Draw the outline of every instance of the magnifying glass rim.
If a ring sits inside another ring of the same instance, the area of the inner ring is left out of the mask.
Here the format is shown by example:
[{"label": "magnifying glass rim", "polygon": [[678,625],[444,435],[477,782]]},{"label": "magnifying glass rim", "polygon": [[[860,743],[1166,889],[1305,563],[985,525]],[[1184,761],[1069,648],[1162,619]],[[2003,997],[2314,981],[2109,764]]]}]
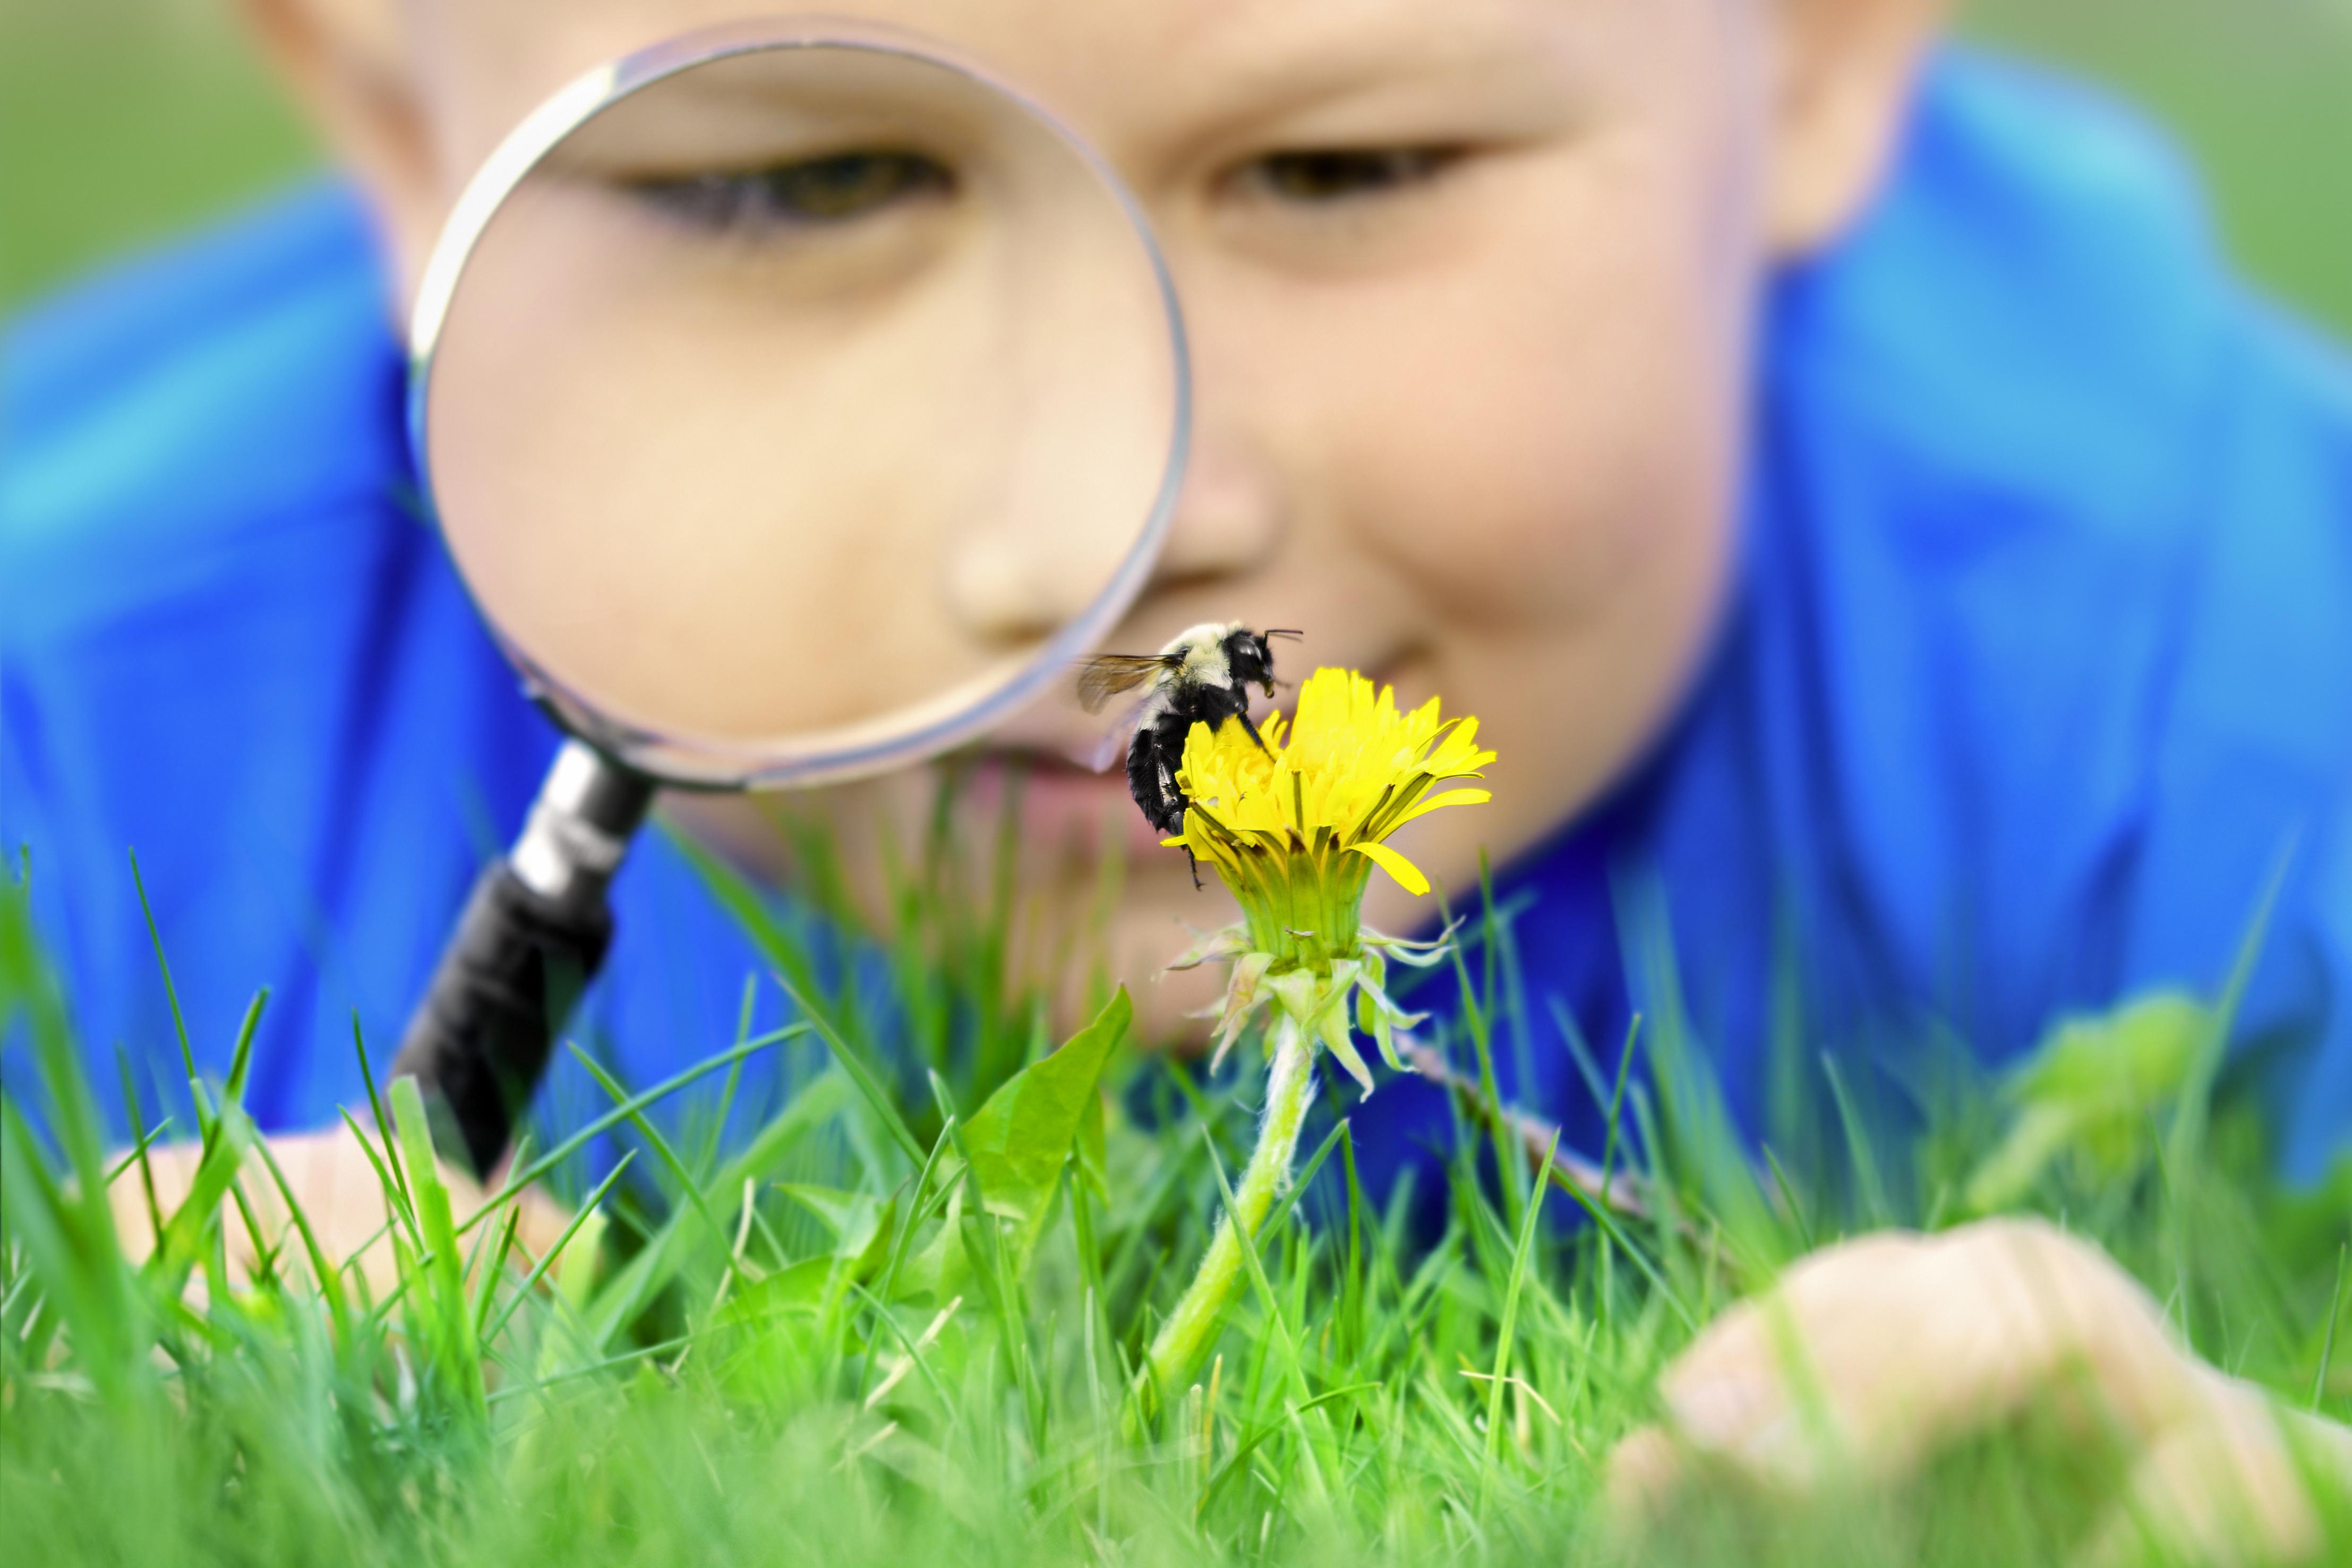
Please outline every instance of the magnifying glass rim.
[{"label": "magnifying glass rim", "polygon": [[581,75],[541,102],[492,152],[465,187],[430,254],[411,318],[407,423],[425,505],[447,539],[432,484],[426,419],[437,352],[450,307],[474,251],[509,196],[560,142],[598,114],[648,86],[695,67],[734,57],[798,48],[841,48],[898,57],[951,72],[1005,97],[1035,119],[1095,175],[1124,214],[1156,280],[1171,352],[1174,411],[1160,483],[1142,528],[1108,582],[1084,612],[1058,630],[1016,674],[971,706],[882,739],[857,737],[870,725],[823,732],[792,743],[673,737],[618,723],[558,678],[508,638],[459,566],[458,579],[494,640],[526,678],[532,697],[562,727],[640,773],[679,787],[719,789],[837,782],[884,772],[938,755],[980,734],[1033,700],[1110,632],[1144,587],[1169,528],[1189,451],[1192,393],[1188,345],[1174,285],[1147,218],[1125,183],[1091,146],[1031,97],[945,46],[906,30],[859,21],[815,16],[731,24],[689,32],[604,64]]}]

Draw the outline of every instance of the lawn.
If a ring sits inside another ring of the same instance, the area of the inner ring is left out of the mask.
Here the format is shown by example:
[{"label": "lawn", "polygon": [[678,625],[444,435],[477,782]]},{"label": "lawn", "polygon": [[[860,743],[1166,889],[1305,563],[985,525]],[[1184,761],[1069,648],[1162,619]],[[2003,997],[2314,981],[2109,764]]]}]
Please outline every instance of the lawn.
[{"label": "lawn", "polygon": [[[2034,1072],[1990,1084],[1944,1052],[1829,1067],[1795,1050],[1764,1149],[1736,1142],[1694,1046],[1667,1019],[1580,1064],[1613,1104],[1609,1188],[1545,1168],[1478,1087],[1505,1038],[1534,1030],[1545,1050],[1571,1048],[1509,983],[1508,925],[1490,909],[1467,927],[1459,962],[1479,1006],[1435,1043],[1460,1071],[1452,1183],[1423,1225],[1361,1189],[1337,1083],[1203,1354],[1165,1388],[1138,1381],[1144,1350],[1193,1266],[1253,1141],[1259,1069],[1248,1045],[1215,1077],[1134,1048],[1115,993],[1096,1022],[1052,1053],[975,876],[938,856],[908,872],[888,953],[906,1005],[890,1020],[832,981],[803,926],[711,865],[774,967],[746,985],[787,987],[809,1004],[802,1025],[713,1049],[691,1084],[611,1087],[612,1105],[523,1155],[583,1216],[569,1244],[537,1260],[516,1247],[502,1202],[457,1225],[425,1158],[421,1112],[401,1091],[357,1117],[388,1186],[398,1280],[380,1295],[293,1229],[251,1281],[230,1273],[226,1241],[271,1176],[248,1159],[237,1069],[195,1088],[164,1137],[203,1136],[227,1210],[191,1202],[145,1266],[126,1263],[95,1190],[108,1172],[99,1119],[16,885],[0,906],[0,1034],[12,1033],[0,1263],[0,1503],[14,1561],[27,1563],[823,1563],[1480,1561],[2005,1563],[2063,1560],[2115,1502],[2125,1455],[2039,1413],[1945,1453],[1916,1481],[1796,1507],[1727,1487],[1641,1541],[1614,1533],[1597,1500],[1612,1444],[1654,1413],[1658,1368],[1730,1301],[1831,1239],[1897,1222],[1948,1228],[1988,1208],[2043,1214],[2100,1241],[2149,1285],[2177,1333],[2292,1407],[2352,1415],[2352,1354],[2339,1354],[2352,1162],[2322,1191],[2289,1193],[2270,1180],[2260,1117],[2214,1066],[2231,998],[2157,998],[2055,1036]],[[785,1052],[800,1087],[748,1140],[715,1137],[745,1057]],[[1901,1071],[1918,1114],[1879,1122],[1870,1078]],[[2352,1560],[2351,1497],[2331,1517],[2336,1561]]]}]

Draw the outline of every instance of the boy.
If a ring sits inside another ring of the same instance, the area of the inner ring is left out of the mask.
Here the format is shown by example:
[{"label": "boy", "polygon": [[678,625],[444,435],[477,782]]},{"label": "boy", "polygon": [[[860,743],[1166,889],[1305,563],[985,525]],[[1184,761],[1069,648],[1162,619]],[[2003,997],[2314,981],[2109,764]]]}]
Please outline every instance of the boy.
[{"label": "boy", "polygon": [[[2282,866],[2239,1030],[2245,1071],[2263,1073],[2289,1170],[2309,1176],[2346,1145],[2352,1102],[2352,402],[2340,364],[2241,294],[2218,267],[2168,167],[2129,131],[2049,82],[1934,50],[1934,0],[1261,0],[1071,5],[887,0],[858,9],[967,47],[1067,116],[1117,163],[1152,215],[1183,295],[1199,376],[1195,454],[1162,574],[1116,643],[1142,647],[1203,618],[1312,628],[1312,653],[1477,715],[1497,752],[1492,809],[1432,817],[1406,847],[1440,882],[1466,892],[1483,844],[1534,899],[1517,927],[1528,974],[1600,1040],[1659,1005],[1619,946],[1620,926],[1662,925],[1686,960],[1688,1013],[1741,1105],[1754,1103],[1776,967],[1790,957],[1818,1043],[1859,1051],[1949,1023],[1990,1061],[2021,1050],[2055,1013],[2168,981],[2213,991]],[[360,1088],[339,1039],[354,1007],[374,1040],[393,1039],[484,850],[511,830],[551,747],[402,497],[397,361],[388,333],[457,186],[522,111],[595,60],[730,15],[730,0],[255,0],[260,29],[352,172],[373,226],[340,193],[310,194],[35,317],[12,344],[0,541],[5,836],[31,841],[43,915],[92,1043],[163,1050],[168,1029],[120,850],[136,845],[198,1040],[222,1041],[254,984],[281,987],[256,1056],[254,1107],[267,1127],[320,1126]],[[749,955],[666,845],[644,843],[615,889],[620,934],[599,1002],[625,1074],[642,1082],[724,1038]],[[1218,919],[1166,853],[1138,864],[1112,934],[1116,967],[1138,979],[1175,945],[1171,917]],[[1080,889],[1067,855],[1124,793],[1051,765],[1032,789],[1031,884]],[[789,878],[774,833],[744,801],[674,800],[672,821],[743,863]],[[926,783],[899,778],[827,795],[845,847],[921,809]],[[1360,1138],[1394,1153],[1442,1119],[1423,1085],[1398,1082],[1355,1111]],[[1549,1050],[1512,1091],[1590,1139],[1597,1114]],[[1080,743],[1041,717],[996,744],[1047,758]],[[1378,879],[1370,922],[1403,930],[1427,919]],[[1838,1261],[1890,1279],[1882,1253]]]}]

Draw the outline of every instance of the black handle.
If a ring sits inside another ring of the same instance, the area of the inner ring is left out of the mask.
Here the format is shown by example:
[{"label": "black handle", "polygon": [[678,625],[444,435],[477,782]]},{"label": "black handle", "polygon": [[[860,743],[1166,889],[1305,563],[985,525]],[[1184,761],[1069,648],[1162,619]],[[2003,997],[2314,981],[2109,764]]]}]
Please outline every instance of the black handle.
[{"label": "black handle", "polygon": [[425,1095],[445,1155],[461,1156],[478,1177],[485,1177],[501,1157],[551,1057],[553,1040],[603,962],[614,928],[605,896],[608,883],[653,798],[654,782],[575,741],[560,752],[512,853],[491,865],[478,880],[392,1064],[391,1077],[414,1076]]},{"label": "black handle", "polygon": [[503,858],[488,868],[478,882],[393,1064],[393,1076],[412,1075],[446,1113],[474,1175],[484,1176],[500,1158],[549,1060],[554,1038],[602,963],[612,936],[612,920],[601,892],[571,906],[531,892]]}]

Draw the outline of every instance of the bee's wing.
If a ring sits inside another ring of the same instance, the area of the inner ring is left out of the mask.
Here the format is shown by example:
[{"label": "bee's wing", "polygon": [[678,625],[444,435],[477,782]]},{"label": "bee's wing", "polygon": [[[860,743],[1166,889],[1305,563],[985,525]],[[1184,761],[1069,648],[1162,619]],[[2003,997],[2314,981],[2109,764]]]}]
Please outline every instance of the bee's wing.
[{"label": "bee's wing", "polygon": [[1111,697],[1143,685],[1170,666],[1164,657],[1103,653],[1082,662],[1076,682],[1076,696],[1082,707],[1088,713],[1099,712]]},{"label": "bee's wing", "polygon": [[1153,691],[1146,690],[1135,694],[1117,706],[1114,716],[1106,722],[1102,736],[1088,758],[1088,765],[1097,773],[1108,770],[1122,760],[1145,720],[1154,695]]}]

